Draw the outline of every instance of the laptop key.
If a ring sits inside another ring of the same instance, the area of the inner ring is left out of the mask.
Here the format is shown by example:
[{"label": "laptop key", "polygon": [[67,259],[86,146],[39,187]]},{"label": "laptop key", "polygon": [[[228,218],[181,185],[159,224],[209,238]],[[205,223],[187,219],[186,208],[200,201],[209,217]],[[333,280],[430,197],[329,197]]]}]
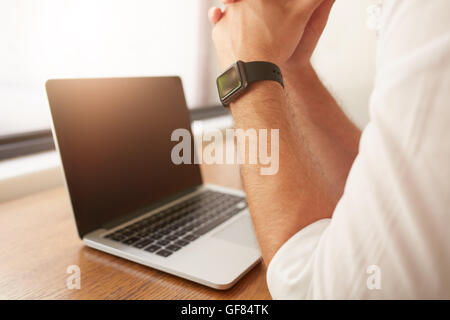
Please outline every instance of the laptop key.
[{"label": "laptop key", "polygon": [[128,237],[134,234],[134,232],[130,231],[125,231],[121,233],[123,235]]},{"label": "laptop key", "polygon": [[161,234],[166,235],[172,232],[173,231],[168,228],[164,228],[166,229],[163,229],[159,231]]},{"label": "laptop key", "polygon": [[157,233],[155,233],[151,235],[150,234],[149,238],[157,240],[163,237],[163,234]]},{"label": "laptop key", "polygon": [[161,256],[166,257],[170,256],[173,252],[168,250],[162,249],[164,250],[161,250],[155,253]]},{"label": "laptop key", "polygon": [[178,236],[174,235],[169,235],[164,238],[167,239],[171,241],[173,241],[179,238]]},{"label": "laptop key", "polygon": [[146,237],[150,234],[147,232],[140,232],[136,234],[138,236],[144,238],[142,237]]},{"label": "laptop key", "polygon": [[185,246],[189,244],[189,242],[184,240],[179,240],[175,242],[175,244],[181,246]]},{"label": "laptop key", "polygon": [[181,247],[176,245],[172,245],[174,244],[167,246],[166,249],[173,251],[179,251],[177,250],[181,249]]},{"label": "laptop key", "polygon": [[149,247],[145,248],[145,251],[152,252],[154,252],[160,249],[161,249],[161,247],[156,245],[150,245]]},{"label": "laptop key", "polygon": [[149,239],[145,239],[140,241],[139,241],[133,245],[134,247],[139,248],[140,248],[140,249],[145,247],[153,242],[155,240]]},{"label": "laptop key", "polygon": [[157,242],[155,243],[158,245],[164,246],[170,243],[170,241],[166,239],[162,239]]},{"label": "laptop key", "polygon": [[180,230],[176,232],[172,233],[177,236],[182,236],[187,233],[187,231],[182,229],[183,230]]},{"label": "laptop key", "polygon": [[193,241],[197,239],[199,237],[193,234],[190,234],[186,236],[181,240],[188,241]]},{"label": "laptop key", "polygon": [[121,241],[125,240],[126,237],[119,234],[110,234],[104,237],[115,241]]},{"label": "laptop key", "polygon": [[165,228],[170,231],[170,232],[175,230],[176,228],[172,225],[170,225]]},{"label": "laptop key", "polygon": [[138,237],[132,237],[130,238],[129,238],[123,241],[122,243],[129,245],[130,245],[139,240],[141,239]]}]

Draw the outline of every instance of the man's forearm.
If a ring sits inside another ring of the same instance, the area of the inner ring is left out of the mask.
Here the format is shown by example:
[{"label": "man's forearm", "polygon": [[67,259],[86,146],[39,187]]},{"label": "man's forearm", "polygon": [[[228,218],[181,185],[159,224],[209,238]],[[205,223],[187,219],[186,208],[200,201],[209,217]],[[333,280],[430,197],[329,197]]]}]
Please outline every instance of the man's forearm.
[{"label": "man's forearm", "polygon": [[[274,82],[265,81],[253,85],[249,91],[230,106],[236,127],[243,129],[279,129],[279,171],[273,175],[260,175],[261,165],[245,164],[241,167],[241,172],[245,189],[247,193],[250,210],[264,259],[267,264],[281,245],[302,228],[311,223],[322,218],[330,217],[334,206],[331,200],[327,198],[324,186],[320,185],[321,181],[316,175],[320,174],[309,153],[303,145],[296,145],[296,139],[288,124],[287,100],[285,92],[280,85]],[[268,146],[269,151],[272,146]]]},{"label": "man's forearm", "polygon": [[302,148],[307,147],[321,175],[320,176],[330,195],[336,203],[342,194],[347,176],[351,166],[358,152],[358,146],[361,132],[348,118],[338,105],[335,100],[321,82],[310,64],[305,69],[294,72],[284,72],[288,102],[287,107],[291,115],[289,122],[296,137],[296,144]]}]

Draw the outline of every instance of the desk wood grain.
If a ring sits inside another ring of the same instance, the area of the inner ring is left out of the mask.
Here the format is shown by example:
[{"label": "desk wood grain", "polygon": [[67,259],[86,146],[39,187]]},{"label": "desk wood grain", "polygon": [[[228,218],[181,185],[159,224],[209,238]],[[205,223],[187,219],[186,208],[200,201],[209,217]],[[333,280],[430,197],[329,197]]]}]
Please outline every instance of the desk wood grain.
[{"label": "desk wood grain", "polygon": [[[0,204],[0,299],[7,299],[270,299],[265,280],[265,268],[261,262],[229,290],[223,291],[216,290],[86,247],[78,237],[72,215],[68,195],[64,188],[61,187],[16,200]],[[236,166],[226,165],[202,166],[202,174],[206,182],[237,188],[241,187],[239,172]],[[66,268],[70,265],[78,265],[81,270],[81,290],[69,290],[66,286],[67,275]]]}]

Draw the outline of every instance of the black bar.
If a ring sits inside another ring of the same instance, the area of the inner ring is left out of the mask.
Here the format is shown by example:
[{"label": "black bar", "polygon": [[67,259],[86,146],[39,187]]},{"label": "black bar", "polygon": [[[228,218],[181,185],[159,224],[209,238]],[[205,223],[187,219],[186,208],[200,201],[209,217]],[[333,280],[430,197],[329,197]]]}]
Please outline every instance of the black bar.
[{"label": "black bar", "polygon": [[[401,319],[409,319],[409,314],[413,313],[417,317],[417,311],[424,311],[426,317],[435,314],[444,318],[450,304],[449,301],[330,301],[292,301],[210,300],[196,300],[122,301],[0,301],[0,307],[5,314],[8,307],[17,318],[22,312],[31,310],[35,313],[47,314],[47,310],[54,312],[60,311],[60,319],[66,319],[70,313],[70,318],[79,319],[92,318],[98,315],[102,318],[109,318],[110,313],[114,319],[128,318],[159,319],[181,319],[191,320],[211,319],[285,319],[333,319],[337,317],[363,319],[368,318],[383,319],[397,316]],[[325,315],[332,315],[329,318]]]},{"label": "black bar", "polygon": [[41,130],[39,131],[29,132],[10,135],[0,137],[0,160],[2,160],[31,154],[41,152],[47,151],[56,149],[53,141],[52,134],[50,130]]}]

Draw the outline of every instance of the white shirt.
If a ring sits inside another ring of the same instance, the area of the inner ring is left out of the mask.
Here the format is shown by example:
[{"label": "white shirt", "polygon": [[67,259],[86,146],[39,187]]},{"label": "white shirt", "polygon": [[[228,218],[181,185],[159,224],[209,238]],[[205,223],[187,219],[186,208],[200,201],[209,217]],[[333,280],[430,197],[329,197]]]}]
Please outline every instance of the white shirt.
[{"label": "white shirt", "polygon": [[268,266],[267,279],[270,292],[274,299],[393,299],[427,298],[450,299],[450,0],[385,0],[382,10],[382,23],[378,38],[376,80],[370,103],[370,122],[364,130],[360,142],[360,150],[348,177],[343,195],[336,207],[332,218],[318,221],[299,231],[280,248]]}]

